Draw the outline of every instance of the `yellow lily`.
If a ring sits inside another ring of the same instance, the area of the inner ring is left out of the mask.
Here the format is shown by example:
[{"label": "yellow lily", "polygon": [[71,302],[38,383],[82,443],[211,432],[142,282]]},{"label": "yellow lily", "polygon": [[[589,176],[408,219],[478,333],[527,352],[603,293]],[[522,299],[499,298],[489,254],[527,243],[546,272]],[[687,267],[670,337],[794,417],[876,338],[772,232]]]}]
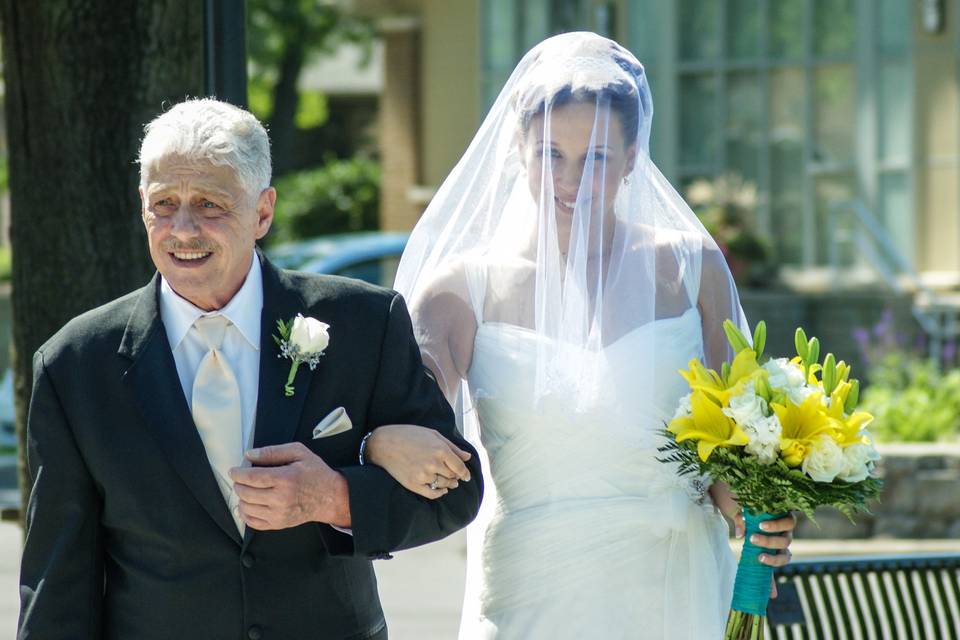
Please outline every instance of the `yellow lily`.
[{"label": "yellow lily", "polygon": [[765,371],[759,367],[756,358],[756,353],[751,349],[744,349],[738,353],[731,364],[729,377],[725,380],[716,372],[707,368],[696,358],[690,361],[688,371],[681,370],[680,374],[686,380],[693,391],[702,391],[710,395],[722,407],[728,406],[731,397],[740,394],[748,383],[752,384],[758,376],[766,375]]},{"label": "yellow lily", "polygon": [[689,370],[679,370],[680,375],[686,380],[691,389],[702,388],[711,388],[721,390],[725,387],[719,374],[715,371],[704,366],[698,358],[692,358],[688,364]]},{"label": "yellow lily", "polygon": [[800,465],[814,440],[822,434],[833,435],[835,428],[832,420],[822,403],[822,393],[816,392],[807,397],[799,406],[788,399],[784,404],[774,403],[770,405],[780,421],[782,428],[780,440],[782,457],[787,466],[795,467]]},{"label": "yellow lily", "polygon": [[749,441],[748,437],[736,423],[723,413],[720,407],[702,390],[694,390],[691,397],[692,415],[677,418],[669,423],[668,430],[675,435],[677,443],[692,439],[697,442],[698,455],[705,462],[718,446],[745,446]]},{"label": "yellow lily", "polygon": [[843,415],[845,403],[852,387],[851,383],[842,380],[831,395],[830,406],[827,410],[827,414],[833,422],[835,429],[834,438],[840,446],[845,447],[858,442],[862,442],[861,430],[873,420],[872,414],[862,411],[855,411],[848,416]]}]

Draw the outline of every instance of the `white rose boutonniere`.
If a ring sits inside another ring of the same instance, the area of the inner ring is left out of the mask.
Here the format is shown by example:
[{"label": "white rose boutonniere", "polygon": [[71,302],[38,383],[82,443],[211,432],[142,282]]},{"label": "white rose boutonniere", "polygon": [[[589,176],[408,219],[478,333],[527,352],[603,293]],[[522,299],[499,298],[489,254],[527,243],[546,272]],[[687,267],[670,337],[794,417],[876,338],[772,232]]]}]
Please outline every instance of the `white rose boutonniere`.
[{"label": "white rose boutonniere", "polygon": [[284,387],[284,392],[287,397],[293,396],[295,392],[293,381],[300,364],[305,363],[314,371],[329,342],[329,325],[314,318],[299,314],[289,322],[277,321],[279,336],[273,336],[281,351],[278,357],[291,359],[291,366],[287,381]]}]

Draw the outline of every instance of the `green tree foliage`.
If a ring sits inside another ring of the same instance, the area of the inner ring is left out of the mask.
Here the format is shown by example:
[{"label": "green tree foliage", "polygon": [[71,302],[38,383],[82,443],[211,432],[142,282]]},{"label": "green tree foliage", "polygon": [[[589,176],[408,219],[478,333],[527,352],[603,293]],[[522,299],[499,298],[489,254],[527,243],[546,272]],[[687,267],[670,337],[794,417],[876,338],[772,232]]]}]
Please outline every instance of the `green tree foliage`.
[{"label": "green tree foliage", "polygon": [[248,0],[248,55],[252,62],[249,85],[251,109],[260,119],[268,123],[272,141],[275,175],[280,176],[292,170],[294,138],[299,127],[321,125],[326,116],[326,105],[323,97],[315,94],[305,96],[300,94],[297,84],[302,69],[319,56],[330,53],[343,42],[370,43],[373,32],[370,23],[354,16],[335,3],[322,0]]},{"label": "green tree foliage", "polygon": [[331,159],[320,168],[288,174],[276,181],[278,197],[273,228],[267,241],[272,243],[347,231],[376,230],[378,221],[380,168],[375,161],[361,157],[344,160]]}]

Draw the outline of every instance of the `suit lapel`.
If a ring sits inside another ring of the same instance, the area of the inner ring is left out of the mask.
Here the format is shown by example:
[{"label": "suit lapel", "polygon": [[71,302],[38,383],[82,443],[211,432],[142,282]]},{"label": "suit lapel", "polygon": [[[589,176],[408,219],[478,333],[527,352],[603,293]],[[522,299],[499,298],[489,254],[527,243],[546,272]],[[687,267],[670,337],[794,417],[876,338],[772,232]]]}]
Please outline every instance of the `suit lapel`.
[{"label": "suit lapel", "polygon": [[123,377],[124,384],[129,386],[160,447],[177,473],[201,505],[221,528],[239,544],[241,539],[211,470],[202,441],[197,431],[182,391],[174,360],[160,317],[158,301],[160,279],[156,274],[150,284],[143,289],[127,325],[118,354],[133,361]]},{"label": "suit lapel", "polygon": [[290,397],[285,396],[284,389],[292,361],[278,357],[280,352],[273,338],[277,331],[277,320],[288,322],[298,314],[307,311],[305,303],[285,274],[275,268],[264,258],[262,263],[264,303],[261,321],[259,389],[255,424],[254,447],[260,447],[285,443],[293,441],[313,375],[307,364],[300,365],[294,380],[295,394]]}]

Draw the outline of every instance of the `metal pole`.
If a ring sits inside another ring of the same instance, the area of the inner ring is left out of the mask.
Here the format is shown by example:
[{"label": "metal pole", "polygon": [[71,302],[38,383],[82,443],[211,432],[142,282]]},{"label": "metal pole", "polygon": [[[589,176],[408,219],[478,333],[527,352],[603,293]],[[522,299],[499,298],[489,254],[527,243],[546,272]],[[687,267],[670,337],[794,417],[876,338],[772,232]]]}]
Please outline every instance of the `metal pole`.
[{"label": "metal pole", "polygon": [[204,12],[205,26],[204,32],[205,70],[205,93],[244,108],[247,106],[247,87],[245,33],[245,0],[205,0]]}]

